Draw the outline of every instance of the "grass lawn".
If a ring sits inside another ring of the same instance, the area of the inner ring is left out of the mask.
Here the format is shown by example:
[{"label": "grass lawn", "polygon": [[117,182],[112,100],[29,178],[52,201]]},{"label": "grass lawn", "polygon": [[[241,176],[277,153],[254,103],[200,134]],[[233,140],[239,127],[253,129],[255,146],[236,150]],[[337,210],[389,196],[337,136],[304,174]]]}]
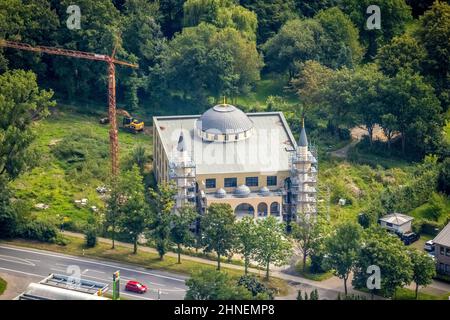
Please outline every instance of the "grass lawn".
[{"label": "grass lawn", "polygon": [[[415,291],[407,288],[399,288],[398,290],[397,288],[395,300],[416,300],[415,295]],[[418,300],[448,300],[449,295],[450,297],[450,292],[442,295],[434,295],[427,293],[421,292],[419,288]]]},{"label": "grass lawn", "polygon": [[[104,207],[104,203],[95,190],[98,186],[105,185],[109,179],[110,165],[108,125],[99,125],[97,116],[77,113],[63,106],[57,106],[55,113],[44,120],[36,123],[34,128],[36,139],[31,147],[38,155],[37,164],[33,169],[25,173],[13,182],[12,186],[15,192],[15,197],[23,203],[22,207],[25,212],[29,212],[37,218],[50,220],[59,225],[64,221],[71,229],[78,230],[92,213],[91,206]],[[122,165],[126,164],[134,147],[141,144],[147,149],[147,154],[151,154],[152,148],[152,137],[144,134],[132,134],[119,130],[120,158]],[[88,198],[88,205],[84,207],[77,207],[73,201]],[[47,204],[50,208],[43,210],[34,208],[37,203]]]},{"label": "grass lawn", "polygon": [[315,281],[323,281],[329,279],[333,276],[333,273],[330,271],[322,273],[314,273],[310,272],[310,261],[307,261],[305,271],[303,271],[303,267],[302,262],[299,262],[296,267],[296,271],[298,275],[307,279]]},{"label": "grass lawn", "polygon": [[[116,245],[116,249],[112,250],[109,244],[99,243],[93,248],[86,248],[84,239],[67,236],[64,237],[70,241],[66,246],[19,239],[4,242],[9,244],[26,247],[57,252],[70,255],[83,256],[83,249],[85,257],[99,258],[107,260],[123,262],[148,268],[173,272],[185,275],[191,275],[196,272],[206,269],[215,269],[216,266],[188,260],[182,260],[182,264],[178,264],[176,258],[167,256],[161,261],[158,255],[154,253],[139,251],[136,255],[132,254],[131,249],[121,246]],[[267,283],[263,278],[259,278],[271,288],[275,289],[278,294],[282,296],[288,294],[288,286],[286,281],[273,277]],[[237,279],[243,275],[243,271],[222,267],[221,270],[228,273],[231,276]],[[260,275],[264,275],[263,271]]]},{"label": "grass lawn", "polygon": [[0,278],[0,295],[2,295],[6,289],[7,287],[7,282],[2,278]]}]

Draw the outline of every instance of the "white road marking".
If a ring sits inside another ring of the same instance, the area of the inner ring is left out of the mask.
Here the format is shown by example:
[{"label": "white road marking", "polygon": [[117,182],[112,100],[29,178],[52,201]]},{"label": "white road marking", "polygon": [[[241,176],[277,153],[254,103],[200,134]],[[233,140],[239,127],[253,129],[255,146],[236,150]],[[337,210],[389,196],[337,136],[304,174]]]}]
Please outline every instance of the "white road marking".
[{"label": "white road marking", "polygon": [[120,295],[129,296],[142,299],[147,300],[156,300],[154,299],[141,296],[128,293],[121,292]]},{"label": "white road marking", "polygon": [[17,273],[22,274],[23,274],[27,275],[41,278],[46,277],[46,275],[39,275],[31,273],[19,271],[5,268],[1,267],[0,266],[0,270],[3,270]]},{"label": "white road marking", "polygon": [[1,248],[18,251],[20,252],[33,253],[35,254],[47,256],[61,258],[88,263],[105,266],[106,267],[117,268],[128,271],[144,274],[162,278],[170,279],[171,280],[185,283],[185,280],[168,276],[160,275],[153,273],[140,271],[135,269],[128,268],[120,266],[113,265],[105,263],[98,262],[85,260],[80,258],[75,258],[70,256],[53,254],[47,253],[31,250],[21,249],[14,247],[1,245],[0,248]]},{"label": "white road marking", "polygon": [[31,262],[26,259],[19,258],[17,257],[4,255],[0,255],[0,260],[1,260],[14,263],[31,266],[36,266],[35,264]]},{"label": "white road marking", "polygon": [[89,272],[102,273],[100,274],[105,274],[105,272],[96,270],[89,269],[85,270]]}]

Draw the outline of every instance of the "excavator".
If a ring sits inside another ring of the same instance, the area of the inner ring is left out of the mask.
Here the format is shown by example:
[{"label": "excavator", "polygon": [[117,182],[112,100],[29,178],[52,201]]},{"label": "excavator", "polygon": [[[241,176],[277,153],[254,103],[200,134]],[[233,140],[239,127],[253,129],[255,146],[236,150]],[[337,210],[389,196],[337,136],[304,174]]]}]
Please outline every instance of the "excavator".
[{"label": "excavator", "polygon": [[[116,114],[123,116],[123,120],[122,124],[124,129],[130,132],[135,133],[143,132],[145,126],[144,122],[133,117],[125,110],[121,109],[116,109]],[[99,124],[105,124],[109,123],[109,118],[105,117],[107,118],[101,118],[99,122],[101,123]]]}]

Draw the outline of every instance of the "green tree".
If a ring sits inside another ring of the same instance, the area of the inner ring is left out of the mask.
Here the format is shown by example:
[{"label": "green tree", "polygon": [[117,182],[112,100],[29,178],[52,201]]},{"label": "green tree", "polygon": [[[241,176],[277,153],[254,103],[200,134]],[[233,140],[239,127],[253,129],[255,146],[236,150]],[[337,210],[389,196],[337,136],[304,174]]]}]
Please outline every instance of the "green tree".
[{"label": "green tree", "polygon": [[131,239],[134,246],[133,253],[137,254],[137,244],[139,236],[143,233],[148,224],[149,216],[149,209],[145,197],[145,189],[142,176],[140,174],[139,169],[135,164],[131,170],[125,172],[121,175],[118,187],[120,193],[119,206],[119,218],[118,220],[121,231],[128,235]]},{"label": "green tree", "polygon": [[299,248],[302,254],[302,270],[305,271],[307,259],[312,251],[314,246],[315,242],[320,240],[323,236],[322,231],[320,224],[322,222],[320,217],[317,219],[313,219],[309,216],[304,214],[298,214],[296,223],[291,224],[292,228],[291,232],[292,236],[296,241]]},{"label": "green tree", "polygon": [[202,22],[206,22],[214,25],[220,28],[225,28],[229,27],[238,30],[242,35],[250,40],[256,40],[257,17],[255,13],[237,4],[231,0],[188,0],[183,4],[184,12],[184,23],[186,27],[196,26]]},{"label": "green tree", "polygon": [[408,68],[416,72],[421,72],[423,61],[425,60],[427,53],[423,47],[415,38],[408,34],[403,34],[403,35],[394,37],[391,41],[379,49],[376,59],[381,71],[388,76],[393,77],[403,68]]},{"label": "green tree", "polygon": [[251,260],[254,256],[258,245],[258,241],[256,231],[256,225],[252,217],[245,217],[237,222],[235,227],[236,229],[236,251],[243,256],[244,260],[244,270],[246,276],[248,273],[248,268]]},{"label": "green tree", "polygon": [[242,37],[238,31],[232,28],[220,29],[210,24],[202,23],[196,27],[184,28],[182,33],[176,35],[161,56],[161,62],[157,73],[158,77],[164,80],[168,89],[180,91],[185,99],[190,97],[197,101],[205,102],[207,96],[213,96],[217,99],[222,95],[234,96],[247,91],[254,82],[259,79],[259,72],[263,64],[261,58],[256,49],[256,44]]},{"label": "green tree", "polygon": [[178,210],[177,214],[173,215],[172,218],[171,229],[170,233],[171,239],[177,246],[178,259],[178,263],[181,263],[181,245],[187,246],[191,246],[194,240],[194,237],[190,229],[195,220],[198,215],[193,206],[184,206]]},{"label": "green tree", "polygon": [[294,76],[295,68],[295,62],[300,61],[315,60],[319,60],[320,50],[322,44],[324,31],[322,26],[317,20],[309,19],[304,20],[300,19],[296,19],[286,22],[276,34],[265,42],[262,46],[268,69],[279,73],[288,72],[290,80]]},{"label": "green tree", "polygon": [[441,141],[441,135],[442,119],[439,115],[441,111],[439,101],[434,94],[433,88],[425,82],[424,78],[418,74],[411,73],[411,70],[405,69],[401,69],[395,77],[386,79],[381,85],[380,92],[380,97],[383,101],[385,110],[383,112],[384,115],[391,114],[394,126],[390,130],[396,130],[401,133],[402,145],[402,152],[405,153],[408,138],[409,140],[409,146],[422,153],[431,152],[437,148],[437,144]]},{"label": "green tree", "polygon": [[416,284],[415,291],[415,296],[418,300],[419,286],[426,286],[432,283],[433,278],[436,274],[436,268],[435,263],[431,257],[426,253],[425,253],[413,248],[409,250],[411,256],[412,268],[413,272],[412,279]]},{"label": "green tree", "polygon": [[342,66],[353,67],[357,65],[360,62],[363,55],[363,49],[360,44],[358,30],[346,14],[345,15],[337,6],[320,12],[313,18],[320,23],[323,28],[326,35],[326,41],[323,41],[321,50],[320,59],[321,63],[331,68],[335,69]]},{"label": "green tree", "polygon": [[161,23],[162,30],[168,38],[172,38],[175,33],[181,31],[183,24],[183,5],[186,0],[159,0],[159,11],[161,15],[159,19]]},{"label": "green tree", "polygon": [[438,190],[445,193],[446,195],[450,195],[450,158],[445,158],[440,167],[438,178]]},{"label": "green tree", "polygon": [[352,223],[343,223],[338,225],[334,234],[326,241],[326,247],[327,255],[325,259],[325,264],[331,269],[335,275],[344,281],[345,296],[348,293],[347,282],[349,275],[356,263],[361,245],[361,237],[362,229],[358,224]]},{"label": "green tree", "polygon": [[[389,236],[386,230],[376,227],[372,227],[364,231],[362,241],[362,246],[354,270],[353,285],[357,288],[366,288],[367,281],[370,274],[366,273],[369,266],[374,265],[380,267],[381,277],[381,292],[388,297],[394,296],[397,288],[402,287],[410,283],[413,277],[411,258],[400,239],[394,236]],[[371,293],[375,293],[377,289],[373,289]]]},{"label": "green tree", "polygon": [[6,72],[0,76],[0,175],[12,179],[18,176],[30,163],[33,157],[29,147],[35,138],[32,128],[33,122],[46,117],[49,113],[49,108],[54,107],[56,103],[51,100],[53,93],[52,91],[40,90],[36,82],[36,77],[34,73],[20,70]]},{"label": "green tree", "polygon": [[425,48],[427,52],[427,56],[424,62],[424,67],[426,74],[430,76],[437,95],[442,103],[444,110],[448,110],[450,103],[450,17],[450,5],[442,1],[435,1],[430,10],[426,11],[420,21],[420,26],[417,32],[420,42]]},{"label": "green tree", "polygon": [[316,15],[319,11],[333,7],[335,7],[339,2],[339,0],[317,0],[313,1],[296,1],[296,6],[302,16],[308,17],[312,17]]},{"label": "green tree", "polygon": [[[372,59],[377,55],[378,48],[389,42],[393,37],[402,34],[404,31],[408,22],[412,21],[411,8],[406,4],[404,0],[341,0],[338,5],[350,18],[359,30],[359,33],[362,44],[367,48],[366,53],[366,59]],[[365,13],[369,5],[376,5],[380,7],[381,23],[381,29],[368,30],[366,24],[367,20],[370,15]]]},{"label": "green tree", "polygon": [[283,24],[289,20],[297,17],[295,10],[295,0],[273,0],[269,1],[263,0],[240,0],[239,3],[246,8],[256,13],[258,19],[257,42],[260,43],[264,43],[269,38],[275,35]]},{"label": "green tree", "polygon": [[217,270],[220,270],[220,263],[221,256],[228,256],[234,246],[236,233],[235,224],[235,216],[231,207],[229,204],[224,204],[220,203],[216,204],[214,203],[209,206],[206,213],[201,221],[201,227],[203,238],[203,244],[206,252],[215,251],[217,255]]},{"label": "green tree", "polygon": [[206,269],[195,273],[185,282],[188,289],[186,293],[185,300],[252,300],[252,294],[248,289],[241,285],[237,285],[233,279],[226,273],[209,269]]},{"label": "green tree", "polygon": [[258,220],[256,230],[258,245],[256,252],[255,259],[257,261],[266,268],[266,279],[269,280],[270,270],[270,264],[281,265],[286,262],[292,251],[292,247],[291,243],[284,233],[283,225],[278,222],[276,218],[271,216],[265,219]]},{"label": "green tree", "polygon": [[8,238],[14,236],[17,228],[17,221],[18,217],[16,212],[12,206],[11,201],[11,192],[7,185],[7,181],[4,177],[0,176],[0,238]]},{"label": "green tree", "polygon": [[157,250],[162,261],[166,252],[167,252],[170,238],[170,230],[172,218],[174,212],[175,200],[174,198],[177,192],[175,184],[171,182],[172,183],[167,183],[159,184],[157,190],[150,188],[151,204],[151,221],[149,225],[150,233],[156,243]]}]

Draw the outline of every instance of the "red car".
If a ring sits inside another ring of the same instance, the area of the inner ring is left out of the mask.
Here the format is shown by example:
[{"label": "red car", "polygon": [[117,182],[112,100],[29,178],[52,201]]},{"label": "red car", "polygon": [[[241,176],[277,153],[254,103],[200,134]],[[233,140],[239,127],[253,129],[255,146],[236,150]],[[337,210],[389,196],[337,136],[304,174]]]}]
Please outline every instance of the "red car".
[{"label": "red car", "polygon": [[125,287],[125,290],[134,292],[139,293],[144,293],[146,292],[148,288],[143,284],[137,281],[128,281]]}]

